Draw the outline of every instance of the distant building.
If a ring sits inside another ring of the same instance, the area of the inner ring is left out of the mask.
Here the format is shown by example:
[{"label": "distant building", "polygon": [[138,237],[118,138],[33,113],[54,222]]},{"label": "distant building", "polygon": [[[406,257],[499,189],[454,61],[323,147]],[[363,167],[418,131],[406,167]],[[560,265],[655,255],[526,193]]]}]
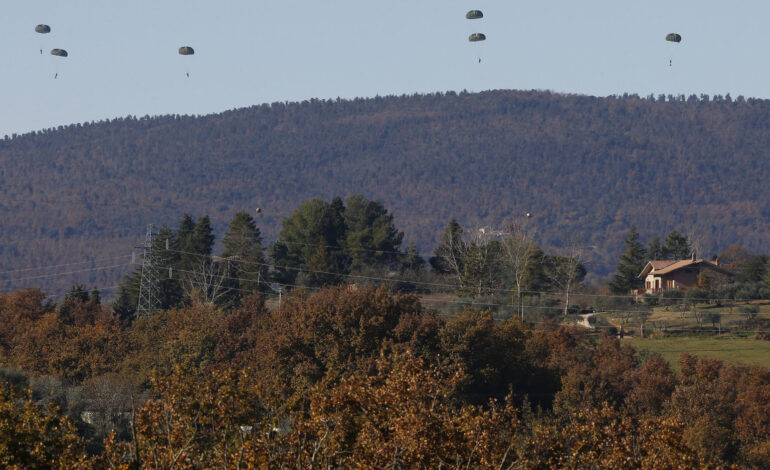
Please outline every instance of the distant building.
[{"label": "distant building", "polygon": [[667,290],[677,290],[684,291],[697,286],[700,274],[706,271],[715,278],[722,280],[729,280],[735,277],[733,273],[719,266],[718,260],[712,261],[697,259],[694,252],[690,259],[680,260],[653,260],[648,262],[642,271],[637,277],[645,280],[645,287],[636,292],[637,295],[658,293]]}]

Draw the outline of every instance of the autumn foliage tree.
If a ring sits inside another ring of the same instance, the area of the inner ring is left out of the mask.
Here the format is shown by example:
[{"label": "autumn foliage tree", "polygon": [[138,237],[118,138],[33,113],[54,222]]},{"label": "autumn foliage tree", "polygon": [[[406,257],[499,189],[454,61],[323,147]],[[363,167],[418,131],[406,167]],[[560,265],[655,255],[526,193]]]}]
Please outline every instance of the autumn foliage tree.
[{"label": "autumn foliage tree", "polygon": [[68,418],[61,415],[57,407],[53,405],[39,407],[29,394],[24,394],[0,380],[0,466],[5,469],[16,470],[61,468],[80,469],[90,468],[85,451],[85,442],[78,434],[77,429]]},{"label": "autumn foliage tree", "polygon": [[319,390],[313,394],[307,419],[300,422],[289,436],[287,443],[291,449],[286,456],[285,464],[302,468],[509,468],[517,459],[513,448],[517,437],[518,419],[510,402],[492,403],[486,408],[458,404],[455,394],[463,378],[463,371],[456,367],[442,367],[408,353],[378,359],[375,374],[357,373],[328,390]]},{"label": "autumn foliage tree", "polygon": [[[437,322],[433,321],[434,314],[423,313],[416,295],[392,295],[384,287],[377,289],[352,289],[348,287],[334,287],[310,296],[299,293],[289,297],[280,308],[265,317],[258,332],[252,356],[253,364],[260,369],[272,371],[265,380],[274,380],[278,390],[301,390],[317,382],[327,375],[338,376],[372,364],[383,347],[410,344],[419,349],[424,345],[418,338],[428,339],[436,334]],[[404,323],[420,327],[411,331],[403,327]],[[424,343],[429,349],[431,341]]]},{"label": "autumn foliage tree", "polygon": [[96,302],[74,296],[56,306],[35,289],[0,296],[0,467],[17,468],[283,468],[767,468],[770,462],[770,374],[767,369],[683,355],[678,376],[660,356],[640,355],[616,338],[551,320],[532,325],[514,318],[499,322],[490,311],[469,308],[446,320],[424,307],[415,295],[393,294],[385,288],[333,287],[312,294],[297,289],[277,307],[268,307],[260,293],[243,298],[237,310],[202,302],[158,312],[125,325],[114,319]]}]

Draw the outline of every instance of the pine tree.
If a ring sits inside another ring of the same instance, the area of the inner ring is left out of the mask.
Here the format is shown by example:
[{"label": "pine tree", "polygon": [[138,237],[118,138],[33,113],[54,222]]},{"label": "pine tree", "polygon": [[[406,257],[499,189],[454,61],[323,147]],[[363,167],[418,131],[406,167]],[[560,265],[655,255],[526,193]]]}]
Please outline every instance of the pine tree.
[{"label": "pine tree", "polygon": [[175,235],[175,241],[177,246],[177,250],[185,252],[194,252],[193,240],[193,235],[195,228],[195,223],[192,216],[186,212],[179,224],[179,227]]},{"label": "pine tree", "polygon": [[335,240],[334,246],[339,248],[341,250],[344,246],[345,240],[346,242],[347,229],[345,218],[346,211],[347,209],[343,200],[341,197],[338,196],[333,198],[330,204],[329,225],[330,223],[329,231],[330,237]]},{"label": "pine tree", "polygon": [[94,286],[90,294],[90,301],[94,303],[96,305],[100,305],[101,303],[101,296],[100,292],[96,286]]},{"label": "pine tree", "polygon": [[195,233],[196,225],[193,218],[190,214],[185,213],[176,232],[171,240],[172,253],[167,253],[167,261],[176,269],[181,273],[192,270],[197,265],[198,259],[195,243]]},{"label": "pine tree", "polygon": [[688,240],[685,236],[680,234],[675,230],[667,235],[665,240],[663,249],[667,259],[686,259],[690,256],[691,252]]},{"label": "pine tree", "polygon": [[393,222],[393,217],[380,202],[367,200],[362,195],[355,195],[347,198],[344,216],[346,239],[345,247],[351,260],[351,269],[360,269],[366,267],[382,267],[397,268],[400,255],[399,249],[403,239],[403,233],[398,231]]},{"label": "pine tree", "polygon": [[229,301],[232,305],[239,305],[242,298],[254,292],[267,290],[267,269],[260,230],[257,228],[255,220],[245,211],[239,211],[233,218],[223,239],[224,249],[222,256],[228,265],[227,274],[228,278],[226,283],[231,289]]},{"label": "pine tree", "polygon": [[139,288],[141,277],[141,265],[133,272],[123,277],[119,283],[117,295],[112,304],[113,311],[120,322],[126,325],[130,324],[134,319],[136,312],[139,293]]},{"label": "pine tree", "polygon": [[202,255],[211,255],[212,253],[215,238],[209,215],[199,217],[194,229],[192,239],[192,244],[193,252]]},{"label": "pine tree", "polygon": [[647,257],[651,260],[662,260],[666,258],[666,252],[662,244],[659,236],[654,236],[648,244],[647,253]]},{"label": "pine tree", "polygon": [[615,275],[609,285],[612,292],[621,295],[627,294],[633,289],[639,288],[643,286],[643,281],[637,277],[644,267],[646,262],[646,252],[639,240],[639,235],[635,226],[632,226],[630,231],[625,240],[625,250],[621,255],[620,260],[617,266]]},{"label": "pine tree", "polygon": [[[165,310],[178,306],[183,302],[183,292],[180,280],[183,270],[189,268],[182,265],[181,260],[184,255],[179,251],[175,235],[171,229],[164,226],[159,230],[158,234],[155,238],[153,246],[153,252],[158,263],[159,301],[158,308]],[[180,224],[180,231],[186,224],[184,218]]]},{"label": "pine tree", "polygon": [[425,267],[425,261],[420,254],[416,246],[412,241],[407,245],[407,249],[401,262],[401,271],[412,271],[417,273],[422,272]]},{"label": "pine tree", "polygon": [[293,285],[298,279],[303,283],[311,286],[328,285],[339,283],[343,275],[348,273],[350,261],[340,244],[345,242],[340,238],[345,232],[345,225],[341,224],[344,207],[336,200],[331,204],[321,199],[315,198],[303,204],[284,220],[278,239],[271,249],[271,257],[276,267],[276,280]]}]

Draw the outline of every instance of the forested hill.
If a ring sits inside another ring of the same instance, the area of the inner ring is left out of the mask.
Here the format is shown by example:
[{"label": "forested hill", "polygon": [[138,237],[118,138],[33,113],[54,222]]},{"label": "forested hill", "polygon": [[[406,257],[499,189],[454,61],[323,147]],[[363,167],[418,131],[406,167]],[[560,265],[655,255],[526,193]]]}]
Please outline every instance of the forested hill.
[{"label": "forested hill", "polygon": [[[707,257],[736,242],[751,251],[767,251],[770,234],[770,101],[707,97],[640,99],[636,97],[601,98],[536,92],[496,91],[477,94],[441,94],[263,105],[201,117],[170,116],[120,119],[48,130],[0,140],[0,277],[33,279],[40,271],[6,272],[29,267],[94,259],[93,263],[60,269],[64,272],[110,265],[112,257],[130,255],[132,245],[141,240],[147,223],[175,225],[183,213],[210,215],[219,233],[237,210],[263,207],[260,229],[269,241],[278,234],[281,219],[308,198],[358,194],[384,202],[407,240],[417,242],[424,256],[431,254],[444,227],[452,217],[467,227],[511,225],[529,211],[541,245],[554,248],[571,242],[591,249],[589,269],[598,274],[612,271],[631,223],[636,224],[643,238],[676,230],[695,239]],[[116,271],[96,269],[79,280],[110,286],[117,278]],[[48,282],[43,278],[0,283],[3,291]]]}]

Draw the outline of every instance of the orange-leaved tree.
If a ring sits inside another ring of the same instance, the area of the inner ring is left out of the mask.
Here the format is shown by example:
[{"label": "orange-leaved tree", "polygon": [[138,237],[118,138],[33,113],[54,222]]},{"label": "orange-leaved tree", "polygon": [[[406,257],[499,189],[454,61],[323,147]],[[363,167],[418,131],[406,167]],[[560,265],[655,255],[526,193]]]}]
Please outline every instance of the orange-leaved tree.
[{"label": "orange-leaved tree", "polygon": [[52,404],[44,408],[39,408],[30,394],[24,395],[0,380],[0,467],[13,470],[64,468],[73,469],[88,468],[84,441],[80,438],[74,425]]},{"label": "orange-leaved tree", "polygon": [[466,377],[459,367],[444,363],[430,363],[408,352],[378,359],[374,376],[359,372],[342,380],[330,389],[318,388],[312,397],[310,411],[306,418],[296,422],[292,432],[284,439],[289,451],[284,453],[281,464],[294,468],[479,468],[489,469],[508,468],[516,461],[515,445],[519,425],[515,410],[510,400],[503,403],[491,403],[485,407],[462,405],[455,395]]}]

